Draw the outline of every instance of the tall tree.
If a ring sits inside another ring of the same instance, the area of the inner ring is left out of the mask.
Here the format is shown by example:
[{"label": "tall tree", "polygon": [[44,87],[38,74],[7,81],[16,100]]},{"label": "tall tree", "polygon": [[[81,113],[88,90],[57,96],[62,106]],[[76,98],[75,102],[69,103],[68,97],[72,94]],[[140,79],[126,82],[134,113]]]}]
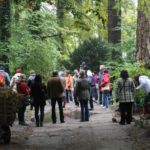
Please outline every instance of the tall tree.
[{"label": "tall tree", "polygon": [[138,7],[139,7],[138,11],[137,24],[137,40],[136,45],[137,49],[136,54],[136,58],[138,61],[142,61],[145,65],[146,67],[150,68],[150,16],[149,18],[150,10],[150,1],[143,0],[139,0]]},{"label": "tall tree", "polygon": [[0,35],[1,53],[0,60],[4,63],[8,63],[8,50],[6,42],[7,42],[10,36],[10,17],[11,19],[10,14],[10,0],[0,0]]},{"label": "tall tree", "polygon": [[[121,0],[108,0],[108,42],[113,44],[117,44],[121,42],[121,3],[120,5]],[[112,59],[114,59],[118,57],[119,55],[120,57],[120,52],[116,51],[118,50],[113,49],[112,54]]]},{"label": "tall tree", "polygon": [[116,43],[120,43],[121,39],[121,7],[116,7],[117,3],[121,2],[119,1],[121,0],[118,0],[118,2],[115,0],[108,0],[108,42],[116,44]]}]

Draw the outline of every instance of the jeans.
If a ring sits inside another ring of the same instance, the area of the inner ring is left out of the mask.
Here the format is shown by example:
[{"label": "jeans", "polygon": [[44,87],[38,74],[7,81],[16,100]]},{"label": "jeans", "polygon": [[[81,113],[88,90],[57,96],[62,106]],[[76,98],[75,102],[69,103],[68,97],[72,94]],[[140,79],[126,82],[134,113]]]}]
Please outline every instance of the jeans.
[{"label": "jeans", "polygon": [[69,101],[72,101],[72,94],[71,90],[66,90],[66,95],[67,103],[69,103]]},{"label": "jeans", "polygon": [[89,115],[88,102],[87,100],[80,100],[81,112],[81,121],[89,121]]},{"label": "jeans", "polygon": [[102,94],[102,101],[103,107],[104,105],[107,109],[109,105],[109,98],[110,92],[106,90],[107,91],[103,91]]},{"label": "jeans", "polygon": [[56,100],[58,102],[59,110],[60,118],[60,122],[63,123],[64,121],[63,109],[62,102],[63,101],[62,98],[51,98],[52,114],[52,119],[53,123],[56,123],[56,118],[57,120],[56,115],[55,107],[56,105]]}]

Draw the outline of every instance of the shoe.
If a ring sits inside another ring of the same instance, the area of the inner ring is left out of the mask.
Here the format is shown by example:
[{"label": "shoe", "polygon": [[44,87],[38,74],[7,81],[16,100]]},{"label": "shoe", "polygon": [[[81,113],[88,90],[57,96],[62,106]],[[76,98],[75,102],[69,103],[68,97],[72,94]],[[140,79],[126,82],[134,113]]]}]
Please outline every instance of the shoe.
[{"label": "shoe", "polygon": [[42,127],[43,127],[43,122],[40,122],[39,126]]},{"label": "shoe", "polygon": [[119,122],[120,125],[125,125],[125,123]]},{"label": "shoe", "polygon": [[28,126],[28,124],[24,122],[19,122],[19,125],[26,126]]},{"label": "shoe", "polygon": [[65,123],[65,121],[61,121],[61,123]]},{"label": "shoe", "polygon": [[39,122],[37,122],[36,125],[36,127],[39,127]]}]

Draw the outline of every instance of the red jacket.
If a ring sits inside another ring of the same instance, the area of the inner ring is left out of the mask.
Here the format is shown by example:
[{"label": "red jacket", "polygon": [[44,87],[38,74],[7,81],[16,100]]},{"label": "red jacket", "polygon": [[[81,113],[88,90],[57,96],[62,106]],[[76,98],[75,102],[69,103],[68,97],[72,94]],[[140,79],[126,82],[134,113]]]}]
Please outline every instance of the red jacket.
[{"label": "red jacket", "polygon": [[102,87],[106,87],[104,86],[109,85],[109,91],[110,89],[110,77],[109,73],[104,73],[102,77],[101,83],[100,86],[100,91],[102,91]]}]

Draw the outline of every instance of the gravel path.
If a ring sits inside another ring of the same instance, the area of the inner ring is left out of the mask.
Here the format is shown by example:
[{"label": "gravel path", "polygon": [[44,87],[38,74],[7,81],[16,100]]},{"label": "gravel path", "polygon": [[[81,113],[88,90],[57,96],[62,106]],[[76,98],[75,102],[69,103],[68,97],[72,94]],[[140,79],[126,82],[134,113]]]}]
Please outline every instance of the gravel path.
[{"label": "gravel path", "polygon": [[68,118],[68,112],[73,110],[77,111],[80,109],[75,107],[73,104],[69,104],[64,110],[66,118],[65,119],[66,123],[62,124],[58,123],[54,124],[49,123],[44,125],[44,127],[36,127],[32,124],[28,127],[23,127],[16,124],[11,128],[12,133],[11,144],[7,145],[0,144],[0,150],[50,150],[106,150],[134,150],[132,138],[129,135],[127,131],[135,125],[129,125],[121,126],[117,123],[112,123],[112,113],[110,109],[105,109],[100,106],[95,104],[95,109],[91,112],[90,121],[88,122],[79,122],[79,119]]}]

